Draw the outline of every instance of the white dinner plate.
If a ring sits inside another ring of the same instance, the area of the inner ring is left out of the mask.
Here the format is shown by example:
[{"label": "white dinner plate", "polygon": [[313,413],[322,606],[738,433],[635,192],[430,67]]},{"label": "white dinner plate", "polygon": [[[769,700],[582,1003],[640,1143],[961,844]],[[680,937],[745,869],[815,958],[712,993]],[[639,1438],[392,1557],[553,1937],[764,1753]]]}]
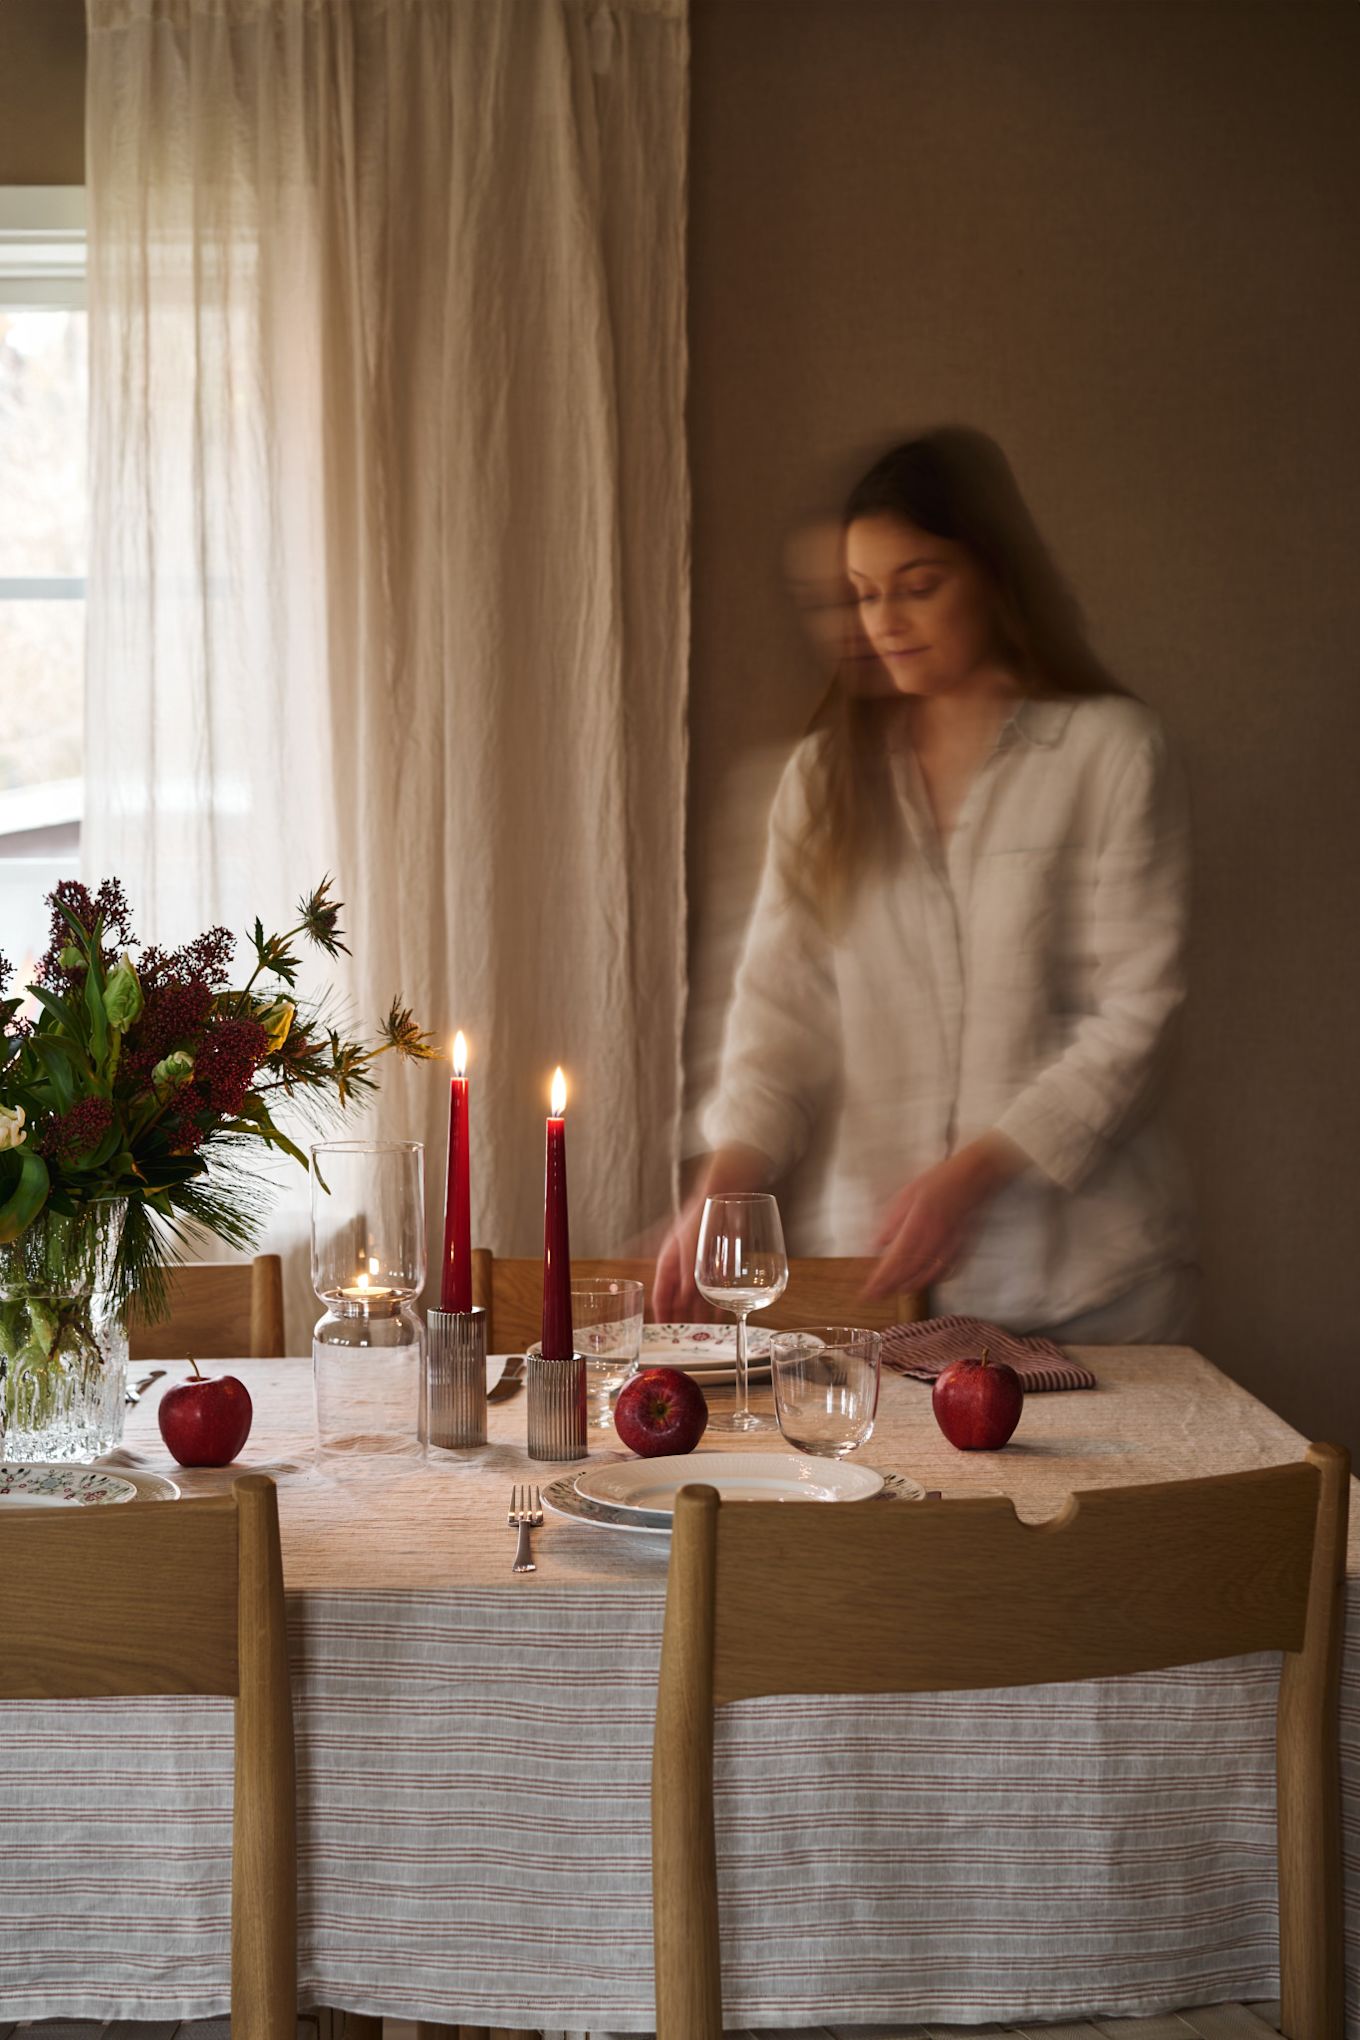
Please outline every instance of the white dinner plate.
[{"label": "white dinner plate", "polygon": [[0,1462],[0,1506],[39,1507],[58,1507],[104,1505],[129,1502],[137,1498],[137,1485],[129,1478],[75,1463]]},{"label": "white dinner plate", "polygon": [[[672,1534],[673,1518],[671,1510],[652,1512],[614,1507],[590,1500],[577,1491],[574,1476],[568,1472],[542,1489],[541,1498],[545,1509],[555,1514],[610,1531],[667,1537]],[[920,1483],[905,1475],[889,1472],[883,1475],[882,1500],[920,1500],[925,1492]]]},{"label": "white dinner plate", "polygon": [[871,1468],[789,1452],[696,1451],[690,1454],[661,1456],[587,1468],[576,1477],[577,1492],[587,1499],[617,1509],[637,1509],[653,1514],[673,1512],[675,1495],[684,1485],[701,1483],[713,1486],[725,1501],[744,1500],[833,1502],[865,1499],[881,1492],[884,1476]]},{"label": "white dinner plate", "polygon": [[[704,1389],[732,1385],[736,1382],[736,1369],[730,1362],[690,1366],[681,1358],[642,1358],[638,1364],[638,1373],[660,1368],[670,1368],[687,1374]],[[769,1383],[771,1373],[769,1362],[754,1361],[748,1364],[748,1379],[751,1384]]]}]

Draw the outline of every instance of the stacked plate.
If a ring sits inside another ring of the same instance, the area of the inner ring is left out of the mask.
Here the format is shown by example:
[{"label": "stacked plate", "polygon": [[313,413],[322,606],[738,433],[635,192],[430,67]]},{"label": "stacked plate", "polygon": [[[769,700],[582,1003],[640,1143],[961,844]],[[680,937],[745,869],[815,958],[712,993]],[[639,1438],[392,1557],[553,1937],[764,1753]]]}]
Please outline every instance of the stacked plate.
[{"label": "stacked plate", "polygon": [[565,1476],[543,1490],[543,1503],[554,1512],[606,1527],[664,1536],[671,1532],[676,1494],[686,1485],[700,1483],[714,1487],[725,1502],[743,1500],[794,1502],[835,1502],[868,1499],[884,1490],[884,1475],[872,1469],[788,1452],[715,1450],[591,1465],[578,1474]]},{"label": "stacked plate", "polygon": [[[703,1386],[729,1384],[735,1382],[736,1324],[675,1324],[644,1324],[638,1367],[668,1366],[692,1374]],[[769,1378],[769,1333],[748,1327],[748,1364],[751,1379]]]}]

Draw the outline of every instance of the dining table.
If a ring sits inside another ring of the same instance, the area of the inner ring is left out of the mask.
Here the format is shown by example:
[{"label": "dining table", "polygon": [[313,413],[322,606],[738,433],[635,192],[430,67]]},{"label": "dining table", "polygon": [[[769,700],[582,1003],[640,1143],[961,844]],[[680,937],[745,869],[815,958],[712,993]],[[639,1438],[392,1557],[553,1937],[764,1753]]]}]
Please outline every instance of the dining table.
[{"label": "dining table", "polygon": [[[220,1490],[246,1469],[278,1481],[298,1765],[299,1985],[302,2003],[453,2025],[610,2037],[653,2030],[649,1785],[669,1540],[551,1515],[533,1534],[534,1572],[512,1573],[511,1488],[572,1470],[526,1457],[524,1392],[491,1405],[487,1445],[458,1452],[318,1458],[309,1359],[221,1362],[250,1388],[255,1423],[236,1466],[179,1470],[160,1441],[156,1401],[188,1368],[174,1361],[130,1413],[124,1445],[110,1463],[172,1475],[186,1496]],[[1154,2014],[1181,2006],[1278,1997],[1273,1734],[1279,1658],[1256,1656],[1130,1677],[959,1695],[765,1698],[721,1709],[715,1744],[725,2015],[732,2031],[825,2031]],[[229,2004],[231,1702],[174,1697],[0,1706],[0,2021],[52,2018],[167,2020],[221,2015]],[[1031,1395],[1005,1450],[958,1452],[937,1429],[928,1385],[885,1372],[877,1426],[855,1461],[951,1497],[1004,1492],[1026,1522],[1052,1516],[1074,1490],[1216,1474],[1297,1460],[1306,1441],[1201,1353],[1184,1347],[1073,1347],[1097,1379],[1095,1389]],[[1348,1925],[1347,2033],[1360,2035],[1360,1653],[1343,1664],[1342,1735]],[[708,1436],[704,1450],[787,1450],[775,1429],[751,1438]],[[1360,1574],[1360,1513],[1352,1508],[1347,1607],[1353,1625]],[[591,1458],[622,1453],[612,1430],[594,1429]]]}]

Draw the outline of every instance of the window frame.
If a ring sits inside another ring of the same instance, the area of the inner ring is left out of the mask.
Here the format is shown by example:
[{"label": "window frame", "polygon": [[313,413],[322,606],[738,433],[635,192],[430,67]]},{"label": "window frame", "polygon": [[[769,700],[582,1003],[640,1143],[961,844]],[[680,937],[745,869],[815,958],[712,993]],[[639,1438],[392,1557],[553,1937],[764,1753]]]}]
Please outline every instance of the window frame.
[{"label": "window frame", "polygon": [[[0,311],[88,310],[86,240],[86,194],[84,186],[0,186]],[[0,792],[0,863],[8,865],[33,854],[28,846],[46,843],[54,833],[63,834],[74,825],[77,853],[84,806],[84,776],[78,781],[51,781]],[[86,576],[0,575],[0,601],[86,600]],[[44,814],[37,811],[33,797],[50,786],[54,811]]]}]

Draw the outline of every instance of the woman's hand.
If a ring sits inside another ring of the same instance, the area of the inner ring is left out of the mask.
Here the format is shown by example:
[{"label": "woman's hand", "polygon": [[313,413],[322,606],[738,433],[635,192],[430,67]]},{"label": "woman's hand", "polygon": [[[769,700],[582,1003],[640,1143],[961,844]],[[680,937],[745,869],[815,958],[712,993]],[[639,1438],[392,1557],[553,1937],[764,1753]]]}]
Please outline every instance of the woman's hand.
[{"label": "woman's hand", "polygon": [[697,1247],[705,1200],[712,1195],[764,1188],[772,1173],[769,1159],[754,1148],[734,1145],[719,1150],[711,1159],[697,1188],[686,1201],[662,1243],[657,1260],[652,1299],[654,1319],[659,1322],[708,1322],[714,1314],[695,1286],[694,1275]]},{"label": "woman's hand", "polygon": [[662,1243],[657,1260],[653,1286],[653,1309],[656,1322],[704,1322],[707,1315],[707,1306],[695,1287],[694,1273],[697,1244],[706,1193],[701,1191],[690,1196]]},{"label": "woman's hand", "polygon": [[1005,1137],[993,1133],[986,1135],[918,1175],[892,1201],[874,1245],[882,1256],[864,1294],[873,1299],[903,1290],[920,1290],[947,1278],[967,1253],[976,1221],[993,1194],[1027,1165],[1027,1157]]}]

